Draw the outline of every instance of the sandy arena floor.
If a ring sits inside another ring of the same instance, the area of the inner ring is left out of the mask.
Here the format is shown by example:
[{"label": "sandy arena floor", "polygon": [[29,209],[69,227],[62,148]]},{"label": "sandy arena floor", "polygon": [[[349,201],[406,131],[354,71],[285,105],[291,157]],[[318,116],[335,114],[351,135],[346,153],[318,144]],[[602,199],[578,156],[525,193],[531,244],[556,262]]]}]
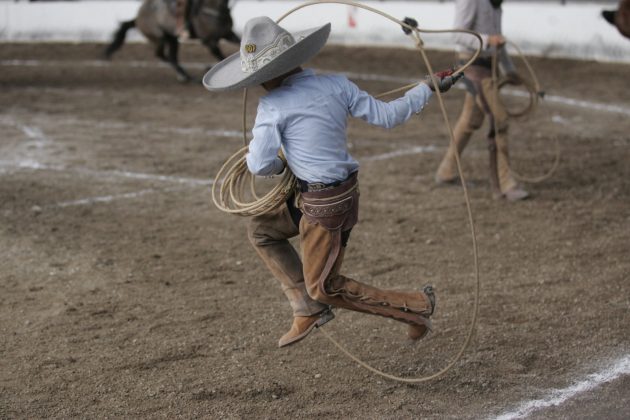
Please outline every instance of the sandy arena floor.
[{"label": "sandy arena floor", "polygon": [[[478,236],[482,293],[477,334],[462,360],[443,379],[416,386],[403,385],[374,376],[340,354],[318,331],[296,346],[278,350],[275,342],[289,328],[292,315],[278,284],[264,268],[246,240],[246,220],[221,213],[210,202],[209,183],[224,160],[240,146],[241,93],[209,94],[199,84],[180,85],[170,69],[158,64],[145,44],[127,45],[111,63],[97,61],[103,45],[3,44],[0,50],[0,223],[0,418],[395,418],[476,419],[521,413],[536,418],[630,418],[630,164],[630,95],[627,65],[540,59],[532,60],[548,96],[534,117],[510,124],[514,168],[531,176],[543,173],[552,162],[554,137],[563,149],[560,167],[551,179],[528,187],[533,199],[518,203],[492,200],[488,187],[485,127],[477,133],[464,157]],[[390,288],[417,288],[430,281],[437,289],[439,302],[431,338],[413,346],[406,341],[402,324],[343,311],[325,328],[363,359],[388,372],[409,377],[433,373],[455,356],[469,325],[474,287],[471,241],[460,187],[435,188],[432,177],[448,141],[436,100],[407,125],[388,132],[353,120],[349,132],[352,153],[361,161],[362,217],[350,240],[344,272],[366,282]],[[317,69],[353,72],[356,83],[374,94],[404,84],[369,79],[372,74],[407,79],[424,76],[418,57],[406,50],[328,48],[310,64]],[[197,45],[187,44],[182,53],[191,71],[200,78],[208,55]],[[455,122],[464,94],[458,89],[445,95],[451,119]],[[431,53],[436,69],[451,64],[451,54]],[[248,111],[251,124],[259,91],[254,90]]]}]

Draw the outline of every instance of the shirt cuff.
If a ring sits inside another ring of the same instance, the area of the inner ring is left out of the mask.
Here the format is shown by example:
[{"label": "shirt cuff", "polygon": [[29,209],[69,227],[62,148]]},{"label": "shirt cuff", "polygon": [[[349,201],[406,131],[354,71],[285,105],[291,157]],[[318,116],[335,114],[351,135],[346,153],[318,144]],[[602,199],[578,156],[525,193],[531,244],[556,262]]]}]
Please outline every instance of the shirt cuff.
[{"label": "shirt cuff", "polygon": [[249,171],[253,174],[257,176],[269,176],[278,174],[282,172],[284,168],[284,162],[280,158],[276,156],[275,159],[268,163],[263,164],[253,159],[251,153],[246,154],[246,161]]},{"label": "shirt cuff", "polygon": [[421,82],[411,90],[406,93],[413,98],[412,107],[412,111],[416,114],[420,113],[430,98],[433,94],[433,92],[427,83]]},{"label": "shirt cuff", "polygon": [[272,173],[273,175],[277,175],[282,173],[285,167],[283,160],[278,157],[276,157],[273,163],[273,169]]}]

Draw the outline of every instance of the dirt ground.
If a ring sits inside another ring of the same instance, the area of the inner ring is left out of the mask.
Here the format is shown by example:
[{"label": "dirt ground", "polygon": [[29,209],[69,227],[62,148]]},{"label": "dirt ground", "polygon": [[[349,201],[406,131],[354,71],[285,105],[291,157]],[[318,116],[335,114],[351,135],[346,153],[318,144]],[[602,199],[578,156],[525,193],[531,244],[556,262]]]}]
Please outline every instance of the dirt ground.
[{"label": "dirt ground", "polygon": [[[526,400],[544,398],[551,389],[567,387],[630,352],[630,169],[629,66],[537,58],[532,62],[548,95],[620,106],[621,112],[590,109],[547,101],[527,120],[510,123],[513,165],[521,174],[540,175],[552,164],[554,138],[562,150],[560,166],[550,180],[526,186],[533,198],[516,204],[492,199],[488,186],[485,126],[477,133],[464,156],[479,244],[481,299],[476,335],[461,361],[444,378],[421,385],[404,385],[372,375],[341,355],[319,331],[296,346],[278,350],[276,341],[291,325],[291,311],[277,283],[264,268],[246,240],[246,219],[223,214],[213,206],[207,184],[227,157],[240,147],[241,93],[210,94],[198,84],[179,85],[172,71],[156,62],[145,44],[128,45],[109,64],[98,61],[102,44],[3,44],[0,48],[0,250],[0,418],[432,418],[477,419],[499,415]],[[353,120],[348,131],[352,154],[361,162],[362,213],[349,245],[343,272],[369,283],[390,288],[418,288],[431,281],[439,294],[432,336],[413,346],[406,341],[402,324],[343,311],[324,328],[361,358],[390,373],[411,377],[433,373],[452,359],[462,343],[470,321],[474,288],[472,249],[461,187],[435,188],[432,177],[449,140],[435,100],[418,117],[390,132]],[[412,78],[424,75],[418,56],[406,50],[327,47],[310,65],[319,69]],[[534,412],[534,418],[630,418],[630,383],[627,376],[609,385],[604,397],[575,397],[570,405]],[[206,51],[190,43],[183,48],[184,62],[209,63]],[[460,89],[445,95],[451,119],[454,123],[464,95]],[[356,83],[374,94],[398,86],[362,77]],[[452,64],[451,54],[432,52],[436,68]],[[259,91],[253,90],[248,113],[251,124]],[[200,65],[188,67],[198,78],[204,72]]]}]

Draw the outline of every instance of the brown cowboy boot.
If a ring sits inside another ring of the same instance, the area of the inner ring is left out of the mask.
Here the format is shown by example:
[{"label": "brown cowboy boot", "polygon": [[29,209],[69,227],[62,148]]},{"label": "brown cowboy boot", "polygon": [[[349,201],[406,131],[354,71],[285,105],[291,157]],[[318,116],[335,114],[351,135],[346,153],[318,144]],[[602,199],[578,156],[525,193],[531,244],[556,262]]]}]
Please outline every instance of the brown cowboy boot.
[{"label": "brown cowboy boot", "polygon": [[281,348],[295,343],[306,337],[314,328],[319,327],[334,319],[334,313],[329,309],[327,309],[318,314],[310,316],[295,316],[290,330],[279,339],[278,346]]}]

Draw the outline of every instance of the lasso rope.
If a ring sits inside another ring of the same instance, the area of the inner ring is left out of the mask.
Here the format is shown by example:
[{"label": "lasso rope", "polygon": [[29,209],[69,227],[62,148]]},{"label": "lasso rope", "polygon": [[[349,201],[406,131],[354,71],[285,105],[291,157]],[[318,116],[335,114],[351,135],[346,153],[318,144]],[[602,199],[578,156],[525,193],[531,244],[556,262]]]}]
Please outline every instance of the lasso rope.
[{"label": "lasso rope", "polygon": [[[247,95],[245,90],[243,105],[243,138],[245,146],[226,161],[219,171],[212,189],[213,200],[219,209],[232,214],[247,215],[264,214],[285,201],[295,186],[296,179],[287,167],[279,184],[263,197],[258,198],[255,192],[254,178],[247,169],[245,158],[247,151],[246,123],[245,118]],[[345,354],[360,365],[378,375],[395,381],[407,383],[422,383],[439,378],[451,369],[461,358],[472,339],[477,321],[480,289],[477,240],[469,195],[459,157],[456,153],[456,162],[464,195],[472,241],[474,270],[476,288],[472,315],[467,335],[460,349],[453,359],[444,368],[433,374],[417,378],[408,378],[392,375],[372,367],[352,354],[323,329],[319,329],[329,340]],[[475,32],[467,30],[431,30],[419,29],[377,9],[347,0],[315,0],[298,6],[290,10],[278,19],[278,23],[296,11],[309,6],[320,4],[342,4],[361,8],[377,14],[409,30],[424,61],[430,76],[449,135],[450,143],[454,145],[454,137],[441,93],[438,88],[439,84],[424,49],[420,33],[448,33],[457,32],[470,34],[478,39],[479,47],[470,60],[453,74],[462,73],[479,56],[483,43],[481,37]],[[250,178],[251,193],[256,201],[246,203],[243,198],[247,178]],[[409,89],[419,83],[415,83],[380,95],[381,96]]]},{"label": "lasso rope", "polygon": [[[545,94],[542,91],[540,83],[533,68],[519,47],[513,42],[507,40],[505,48],[509,45],[515,49],[517,54],[524,64],[532,81],[523,80],[523,85],[528,92],[529,96],[529,101],[528,106],[521,110],[517,111],[513,111],[503,105],[508,116],[514,118],[520,118],[535,112],[538,106],[539,98]],[[554,136],[554,160],[551,167],[544,173],[538,176],[528,176],[520,174],[513,169],[510,164],[510,172],[517,180],[530,183],[539,183],[551,177],[559,166],[561,153],[559,140],[557,136]],[[493,90],[496,103],[503,103],[499,94],[500,89],[509,84],[514,84],[507,78],[500,78],[498,75],[498,64],[498,51],[496,48],[492,56],[492,76]],[[495,136],[498,132],[498,126],[497,119],[493,118]]]}]

